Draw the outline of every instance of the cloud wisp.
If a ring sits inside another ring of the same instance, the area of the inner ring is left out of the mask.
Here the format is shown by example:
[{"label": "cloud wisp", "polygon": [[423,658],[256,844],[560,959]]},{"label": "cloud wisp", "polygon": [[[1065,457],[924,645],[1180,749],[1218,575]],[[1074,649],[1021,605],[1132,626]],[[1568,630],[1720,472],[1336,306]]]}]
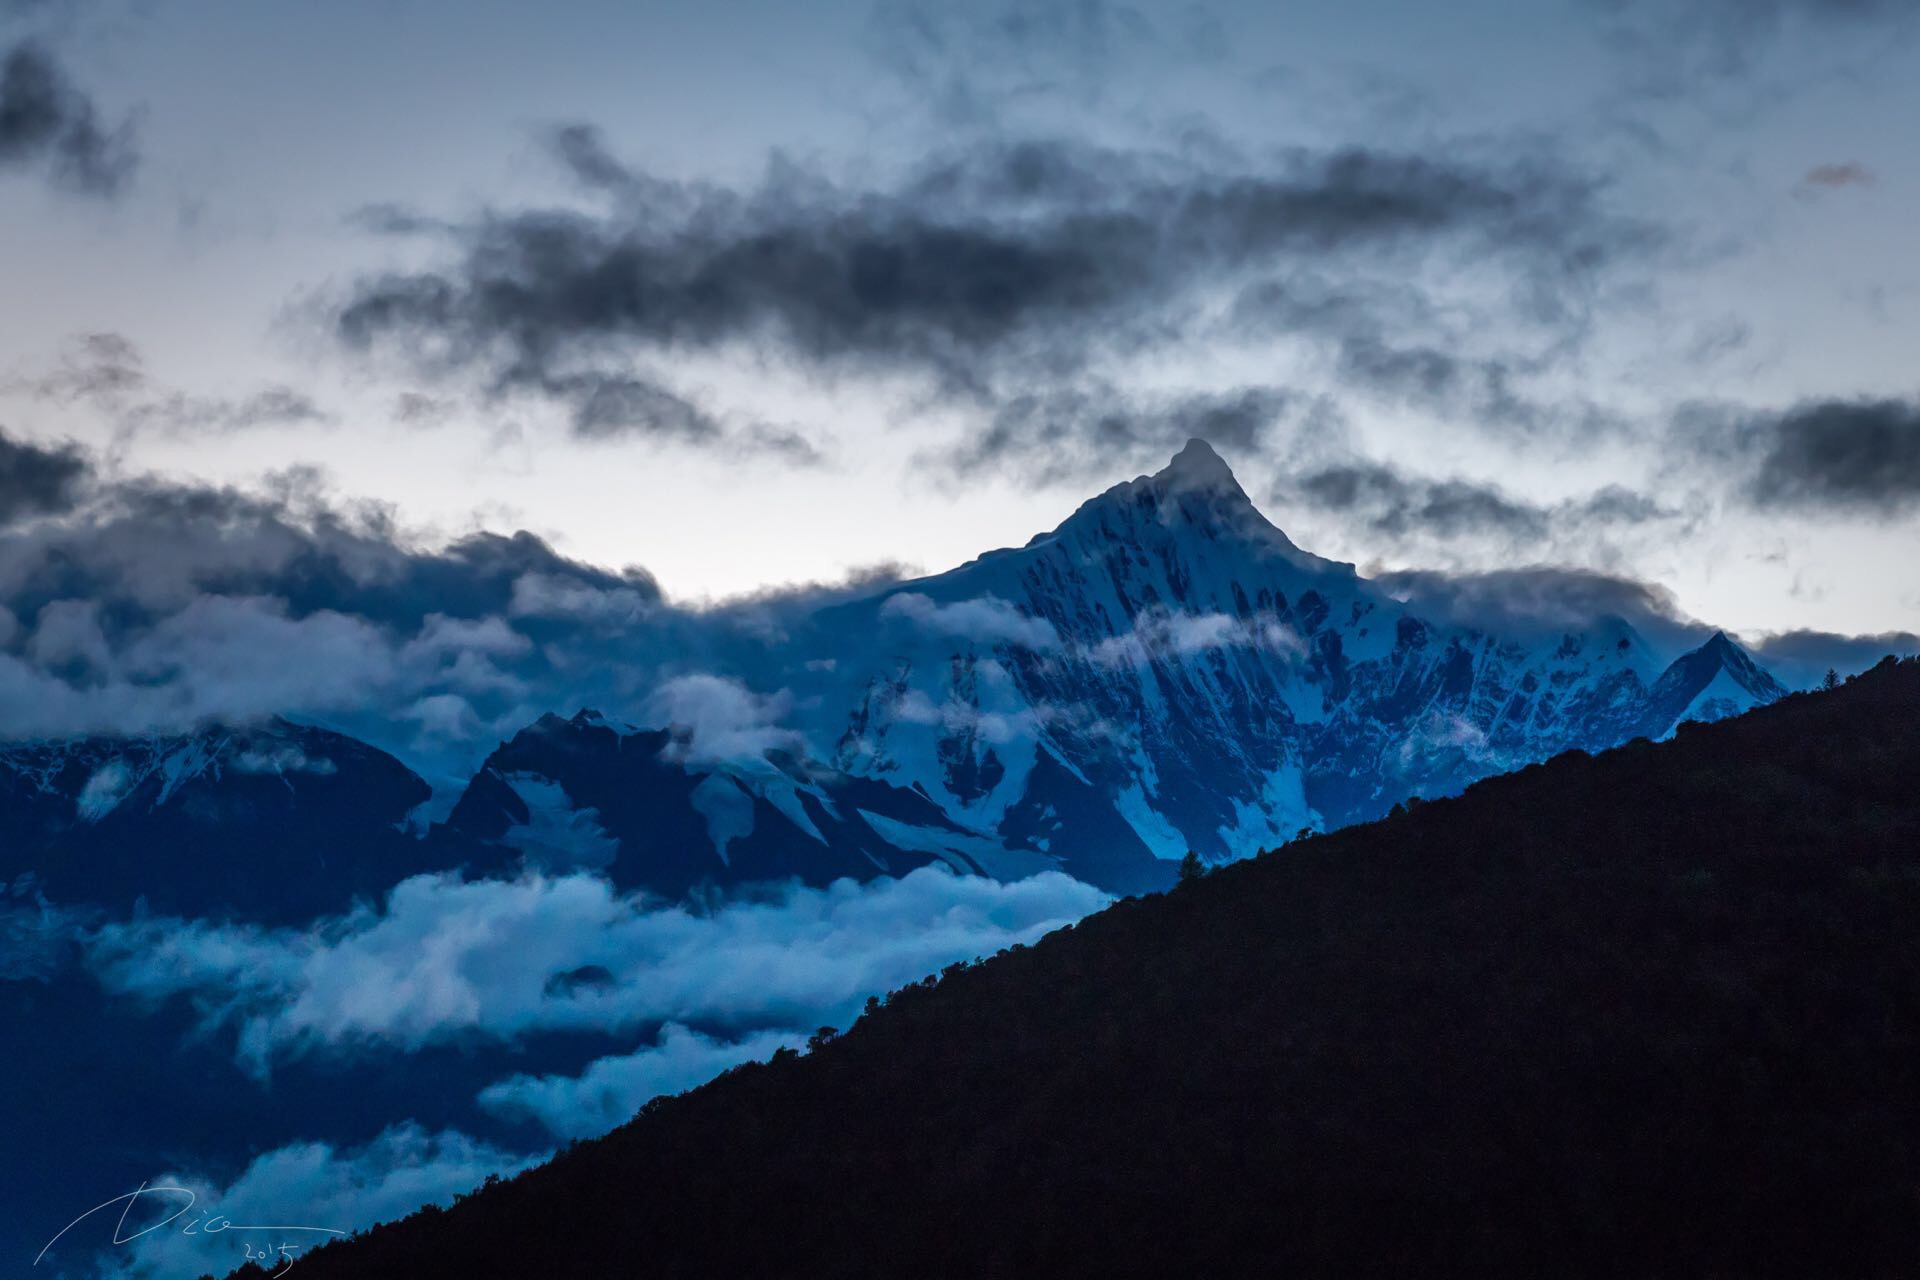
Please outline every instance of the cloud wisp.
[{"label": "cloud wisp", "polygon": [[628,1054],[598,1058],[577,1076],[513,1076],[484,1089],[478,1101],[485,1110],[508,1118],[534,1121],[557,1139],[584,1138],[604,1133],[630,1119],[641,1106],[656,1096],[677,1094],[699,1085],[742,1063],[767,1060],[777,1049],[802,1047],[808,1032],[776,1029],[749,1033],[734,1039],[703,1035],[675,1022],[664,1025],[656,1042]]},{"label": "cloud wisp", "polygon": [[309,395],[285,384],[268,384],[234,397],[192,394],[160,384],[149,372],[138,346],[123,335],[111,331],[78,335],[66,345],[56,368],[40,376],[18,380],[0,388],[18,391],[39,399],[80,407],[111,425],[122,439],[148,433],[169,436],[218,435],[271,426],[330,427],[335,419]]},{"label": "cloud wisp", "polygon": [[1160,656],[1182,658],[1198,653],[1238,649],[1266,651],[1289,659],[1305,657],[1307,647],[1300,636],[1274,616],[1259,614],[1243,618],[1216,612],[1200,614],[1157,608],[1140,613],[1129,630],[1098,642],[1087,655],[1097,665],[1119,667],[1144,667]]},{"label": "cloud wisp", "polygon": [[1060,645],[1060,637],[1051,623],[1023,612],[1011,603],[990,595],[942,604],[919,592],[901,592],[888,598],[878,611],[882,620],[899,619],[929,634],[965,639],[987,645],[1006,644],[1037,651],[1052,649]]},{"label": "cloud wisp", "polygon": [[151,1001],[187,997],[208,1026],[232,1029],[238,1058],[261,1075],[288,1055],[410,1050],[464,1039],[505,1040],[546,1031],[634,1029],[673,1023],[733,1042],[765,1031],[806,1032],[824,1023],[844,1026],[863,1001],[957,961],[1028,941],[1104,906],[1104,894],[1054,871],[1008,884],[925,867],[896,880],[840,881],[819,890],[791,884],[702,909],[620,895],[604,880],[586,874],[470,882],[446,875],[417,876],[396,886],[381,909],[366,908],[301,932],[154,918],[105,924],[89,936],[90,963],[108,990]]},{"label": "cloud wisp", "polygon": [[1369,544],[1385,549],[1414,550],[1430,555],[1442,547],[1456,553],[1478,549],[1537,559],[1596,555],[1609,539],[1642,530],[1680,528],[1696,517],[1636,490],[1615,484],[1582,496],[1545,503],[1517,495],[1494,483],[1458,477],[1435,478],[1414,474],[1387,463],[1354,459],[1326,464],[1282,479],[1275,489],[1274,501],[1287,506],[1305,506],[1357,526]]},{"label": "cloud wisp", "polygon": [[1325,399],[1278,388],[1244,387],[1222,392],[1148,393],[1129,390],[1103,378],[1064,387],[1017,393],[996,407],[987,423],[950,448],[923,453],[921,463],[934,474],[950,473],[960,482],[991,473],[1034,488],[1084,481],[1110,472],[1114,458],[1168,455],[1196,436],[1235,453],[1254,453],[1273,445],[1283,427],[1310,424],[1335,412]]}]

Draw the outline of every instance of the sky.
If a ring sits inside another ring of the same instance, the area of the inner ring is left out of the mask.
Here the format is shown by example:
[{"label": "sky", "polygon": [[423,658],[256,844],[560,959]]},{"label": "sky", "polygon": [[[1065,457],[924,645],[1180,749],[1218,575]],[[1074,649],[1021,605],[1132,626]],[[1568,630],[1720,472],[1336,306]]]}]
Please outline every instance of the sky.
[{"label": "sky", "polygon": [[[1695,644],[1694,618],[1735,630],[1794,684],[1920,646],[1920,263],[1913,211],[1920,202],[1920,0],[1333,0],[1150,4],[1062,0],[506,4],[501,0],[0,0],[0,723],[9,739],[172,729],[288,711],[401,752],[450,802],[486,752],[547,709],[691,726],[690,748],[756,756],[792,742],[790,691],[727,679],[813,611],[914,571],[936,572],[1054,527],[1081,502],[1205,437],[1297,545],[1501,619],[1574,596]],[[306,931],[155,917],[63,920],[0,903],[1,954],[19,966],[37,929],[116,1000],[172,1009],[229,1076],[209,1106],[323,1089],[345,1063],[390,1086],[347,1119],[284,1107],[244,1161],[183,1149],[178,1175],[236,1216],[292,1205],[344,1227],[388,1217],[613,1124],[640,1103],[854,1018],[865,997],[1100,910],[1106,896],[1055,873],[1008,884],[929,871],[687,909],[574,875],[477,882],[426,875]],[[519,1043],[599,1030],[565,1061],[512,1058]],[[1006,608],[901,592],[899,609]],[[212,1269],[156,1254],[127,1276]],[[619,982],[548,984],[598,969]]]},{"label": "sky", "polygon": [[1920,255],[1913,252],[1920,5],[1908,0],[1617,0],[1123,5],[1118,3],[514,4],[429,0],[0,0],[0,514],[17,526],[162,483],[341,511],[412,547],[525,528],[577,562],[643,570],[674,601],[696,603],[893,564],[935,571],[1051,527],[1094,491],[1160,465],[1190,434],[1210,438],[1269,516],[1304,547],[1375,570],[1573,566],[1639,579],[1670,592],[1682,612],[1743,632],[1920,630],[1920,385]]}]

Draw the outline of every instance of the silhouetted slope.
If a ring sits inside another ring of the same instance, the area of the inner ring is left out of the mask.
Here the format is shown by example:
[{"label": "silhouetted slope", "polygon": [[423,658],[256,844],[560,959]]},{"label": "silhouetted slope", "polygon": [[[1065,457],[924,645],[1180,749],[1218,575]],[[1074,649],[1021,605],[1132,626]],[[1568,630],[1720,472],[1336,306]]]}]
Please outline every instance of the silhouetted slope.
[{"label": "silhouetted slope", "polygon": [[1749,715],[1592,758],[1572,753],[1399,816],[1225,868],[1164,896],[1128,901],[1037,944],[903,992],[810,1056],[740,1069],[522,1177],[301,1260],[302,1280],[399,1277],[1274,1274],[1910,1275],[1920,1251],[1920,664],[1887,663],[1832,694],[1797,695]]}]

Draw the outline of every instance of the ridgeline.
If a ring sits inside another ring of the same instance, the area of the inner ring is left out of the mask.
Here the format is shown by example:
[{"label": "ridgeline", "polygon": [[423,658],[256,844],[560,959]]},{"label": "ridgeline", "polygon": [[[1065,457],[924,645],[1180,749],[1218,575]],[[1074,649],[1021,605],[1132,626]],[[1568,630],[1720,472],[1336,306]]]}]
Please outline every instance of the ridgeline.
[{"label": "ridgeline", "polygon": [[1892,1275],[1920,1270],[1920,664],[1887,662],[1843,686],[1593,757],[1574,752],[1366,826],[1306,840],[1113,908],[1041,941],[898,992],[809,1053],[737,1069],[519,1177],[300,1258],[299,1280],[576,1277],[1308,1275]]}]

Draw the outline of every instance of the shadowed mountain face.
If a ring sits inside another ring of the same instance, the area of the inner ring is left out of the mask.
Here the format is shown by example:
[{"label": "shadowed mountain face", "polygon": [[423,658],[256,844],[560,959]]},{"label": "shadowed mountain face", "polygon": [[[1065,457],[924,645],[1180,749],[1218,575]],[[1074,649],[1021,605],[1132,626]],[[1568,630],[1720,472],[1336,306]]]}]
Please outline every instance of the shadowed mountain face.
[{"label": "shadowed mountain face", "polygon": [[0,876],[15,897],[41,892],[54,900],[127,908],[139,903],[158,913],[234,915],[265,921],[300,922],[376,896],[410,873],[437,868],[436,853],[405,828],[410,812],[429,798],[428,786],[396,759],[355,739],[314,727],[276,722],[248,728],[212,728],[189,736],[143,739],[100,738],[0,748]]},{"label": "shadowed mountain face", "polygon": [[507,1183],[301,1258],[307,1280],[598,1274],[627,1265],[654,1276],[1276,1274],[1901,1275],[1920,1248],[1920,950],[1920,664],[1888,662],[1833,693],[1797,695],[1743,717],[1592,757],[1575,752],[1399,815],[1222,869],[1161,896],[1130,900],[1042,940],[895,993],[839,1036],[646,1107],[632,1123]]},{"label": "shadowed mountain face", "polygon": [[877,781],[816,769],[784,752],[729,762],[692,762],[671,731],[641,731],[586,711],[570,719],[546,716],[494,752],[433,838],[454,856],[481,849],[484,861],[519,860],[552,873],[584,867],[604,874],[620,889],[641,889],[676,897],[722,876],[742,884],[796,878],[811,884],[905,873],[934,861],[967,873],[1011,879],[1046,868],[1046,860],[1030,853],[1024,859],[953,823],[926,796]]},{"label": "shadowed mountain face", "polygon": [[1378,815],[1408,795],[1434,796],[1573,747],[1592,751],[1745,710],[1781,696],[1781,686],[1722,634],[1668,664],[1626,618],[1559,624],[1443,616],[1296,546],[1257,511],[1220,457],[1196,439],[1161,472],[1113,487],[1022,548],[993,552],[943,575],[887,586],[795,619],[719,673],[784,706],[778,746],[712,750],[698,724],[639,729],[594,712],[543,718],[500,746],[424,843],[398,830],[426,788],[393,758],[334,734],[282,724],[142,743],[91,741],[0,750],[0,822],[12,837],[1,867],[10,878],[31,872],[53,896],[298,919],[432,868],[590,867],[622,886],[668,896],[756,881],[895,875],[932,861],[1009,880],[1051,867],[1116,894],[1164,889],[1187,849],[1217,863]]},{"label": "shadowed mountain face", "polygon": [[1717,632],[1704,644],[1673,663],[1650,692],[1643,726],[1654,736],[1686,720],[1709,722],[1737,714],[1784,696],[1787,690],[1722,632]]}]

